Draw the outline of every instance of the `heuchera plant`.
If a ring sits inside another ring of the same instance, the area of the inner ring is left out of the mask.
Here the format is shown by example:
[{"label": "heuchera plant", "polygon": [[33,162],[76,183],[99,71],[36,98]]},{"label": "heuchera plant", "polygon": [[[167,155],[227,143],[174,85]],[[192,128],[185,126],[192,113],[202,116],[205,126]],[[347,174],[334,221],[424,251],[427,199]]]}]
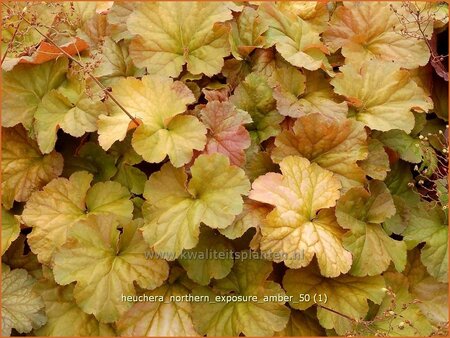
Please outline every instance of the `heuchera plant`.
[{"label": "heuchera plant", "polygon": [[81,336],[267,336],[303,336],[348,335],[409,336],[447,335],[448,318],[448,128],[448,86],[447,65],[448,7],[446,2],[225,2],[2,2],[2,294],[2,335]]}]

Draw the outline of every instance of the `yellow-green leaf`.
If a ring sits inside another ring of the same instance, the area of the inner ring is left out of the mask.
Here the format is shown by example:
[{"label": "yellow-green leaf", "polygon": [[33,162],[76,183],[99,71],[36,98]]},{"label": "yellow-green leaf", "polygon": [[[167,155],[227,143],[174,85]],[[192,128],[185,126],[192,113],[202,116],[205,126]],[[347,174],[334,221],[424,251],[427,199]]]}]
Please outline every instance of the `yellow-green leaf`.
[{"label": "yellow-green leaf", "polygon": [[65,79],[65,75],[68,69],[68,59],[61,57],[54,61],[50,61],[40,65],[24,64],[19,64],[11,71],[2,73],[2,126],[7,127],[11,127],[17,124],[22,123],[26,129],[31,129],[34,119],[34,115],[44,95],[53,89],[57,88]]},{"label": "yellow-green leaf", "polygon": [[[410,293],[408,279],[400,273],[388,272],[382,275],[386,282],[386,286],[390,288],[395,295],[395,301],[393,305],[392,298],[388,293],[385,297],[378,310],[377,316],[383,318],[386,311],[392,311],[394,315],[384,319],[375,321],[371,326],[383,333],[388,333],[392,336],[429,336],[432,331],[432,327],[417,305],[413,303],[413,298]],[[412,325],[405,324],[407,319]]]},{"label": "yellow-green leaf", "polygon": [[388,156],[384,148],[382,143],[376,139],[368,139],[368,155],[366,159],[359,162],[358,164],[364,171],[366,175],[374,179],[383,180],[386,178],[388,170],[390,172],[389,160]]},{"label": "yellow-green leaf", "polygon": [[45,304],[45,312],[48,319],[46,323],[40,328],[33,332],[39,336],[114,336],[114,331],[109,325],[101,323],[92,315],[86,313],[77,305],[73,296],[74,285],[72,284],[65,286],[57,285],[53,279],[48,279],[42,278],[35,286],[34,290],[40,294]]},{"label": "yellow-green leaf", "polygon": [[43,155],[40,151],[36,142],[28,137],[27,132],[20,126],[12,128],[2,128],[2,204],[7,209],[11,208],[14,201],[23,202],[27,201],[33,191],[37,190],[61,174],[63,167],[63,157],[58,153],[54,151],[47,155]]},{"label": "yellow-green leaf", "polygon": [[[189,115],[181,115],[186,109],[187,104],[193,103],[194,97],[191,91],[181,82],[158,76],[145,76],[140,80],[133,78],[122,79],[112,86],[112,91],[115,97],[132,116],[142,122],[137,128],[133,135],[132,144],[134,149],[148,162],[161,162],[168,155],[174,166],[178,167],[190,161],[194,149],[202,150],[206,142],[206,128],[196,117]],[[109,115],[101,115],[99,122],[99,143],[107,151],[116,140],[124,140],[130,123],[134,123],[118,106],[111,102],[111,111]]]},{"label": "yellow-green leaf", "polygon": [[145,222],[143,229],[144,239],[159,253],[169,255],[168,260],[174,260],[180,255],[183,249],[193,249],[198,242],[200,222],[212,228],[224,228],[231,224],[235,217],[242,211],[243,205],[242,195],[246,195],[251,186],[242,169],[230,165],[228,158],[220,154],[212,154],[210,155],[199,155],[191,169],[192,178],[187,184],[187,176],[183,168],[177,169],[167,162],[159,172],[152,174],[145,187],[144,194],[146,201],[143,207]]},{"label": "yellow-green leaf", "polygon": [[112,85],[120,79],[125,77],[139,75],[139,70],[133,63],[129,54],[128,47],[128,43],[124,41],[116,42],[110,38],[107,37],[102,46],[102,53],[100,57],[100,63],[93,73],[101,79],[99,80],[106,85]]},{"label": "yellow-green leaf", "polygon": [[56,179],[47,184],[42,191],[36,192],[31,196],[25,207],[22,218],[26,225],[33,227],[32,231],[28,236],[28,242],[33,252],[37,254],[40,261],[44,263],[49,263],[56,249],[65,243],[67,232],[77,222],[86,218],[91,214],[102,214],[113,213],[123,222],[131,221],[133,208],[128,190],[116,182],[100,182],[90,187],[93,175],[81,170],[71,175],[69,179],[63,178]]},{"label": "yellow-green leaf", "polygon": [[181,73],[183,65],[187,64],[188,71],[193,74],[203,73],[209,77],[220,72],[224,62],[223,58],[229,54],[228,36],[230,27],[221,23],[233,18],[227,2],[185,2],[181,3],[161,2],[148,2],[138,4],[127,20],[128,30],[135,35],[130,45],[130,54],[137,67],[146,67],[148,73],[176,77]]},{"label": "yellow-green leaf", "polygon": [[220,279],[226,277],[231,270],[234,262],[231,253],[233,250],[233,246],[229,240],[219,234],[215,233],[211,228],[204,227],[201,231],[198,244],[192,249],[184,250],[178,260],[180,264],[186,271],[189,278],[201,285],[208,285],[211,279]]},{"label": "yellow-green leaf", "polygon": [[[99,96],[93,93],[94,89],[98,92],[96,85],[92,82],[86,83],[73,77],[59,88],[52,90],[44,96],[36,111],[35,116],[36,121],[35,128],[39,147],[43,153],[48,153],[53,150],[56,142],[58,128],[75,137],[80,137],[86,132],[92,132],[97,130],[98,115],[106,113],[106,108]],[[86,93],[87,89],[91,92],[90,96]]]},{"label": "yellow-green leaf", "polygon": [[276,102],[273,97],[273,92],[264,76],[256,73],[251,73],[239,85],[235,90],[233,96],[230,97],[230,101],[239,109],[241,109],[249,113],[253,121],[248,128],[253,138],[261,142],[269,138],[269,137],[277,135],[280,129],[279,125],[284,118],[276,111]]},{"label": "yellow-green leaf", "polygon": [[246,58],[257,48],[263,47],[265,43],[265,37],[262,35],[267,31],[268,27],[266,23],[260,18],[257,11],[250,7],[244,7],[237,20],[232,22],[232,28],[230,38],[231,51],[233,55],[238,61]]},{"label": "yellow-green leaf", "polygon": [[277,68],[275,72],[275,79],[274,97],[277,101],[277,107],[280,113],[285,116],[298,117],[313,113],[319,113],[329,118],[340,120],[345,119],[348,109],[347,104],[337,97],[324,74],[319,72],[305,72],[306,76],[294,67],[290,66],[281,68]]},{"label": "yellow-green leaf", "polygon": [[20,224],[17,218],[13,214],[9,212],[2,206],[2,218],[1,241],[1,254],[2,256],[9,247],[14,240],[16,240],[19,235],[20,231]]},{"label": "yellow-green leaf", "polygon": [[267,41],[266,48],[275,45],[277,50],[288,62],[297,67],[301,67],[310,70],[316,70],[320,68],[329,69],[330,67],[325,54],[329,52],[320,39],[320,32],[316,30],[314,26],[293,13],[288,9],[278,8],[274,3],[262,3],[259,8],[260,17],[269,25],[269,29],[265,34]]},{"label": "yellow-green leaf", "polygon": [[94,314],[99,321],[105,323],[116,321],[132,305],[122,300],[122,296],[135,296],[134,282],[144,289],[153,289],[161,285],[168,276],[169,270],[167,262],[159,259],[147,259],[146,251],[151,250],[144,241],[141,233],[138,229],[142,224],[142,220],[136,220],[120,227],[113,215],[93,215],[84,220],[78,222],[68,232],[67,241],[55,255],[54,262],[54,274],[57,284],[66,285],[76,282],[73,294],[76,301],[83,311],[89,314]]},{"label": "yellow-green leaf", "polygon": [[[386,270],[392,261],[395,265],[396,271],[403,271],[406,263],[406,245],[404,241],[395,240],[389,237],[380,224],[390,217],[394,215],[396,211],[392,197],[384,182],[373,180],[369,184],[369,192],[362,187],[356,187],[351,189],[337,202],[336,213],[338,222],[342,227],[350,230],[343,238],[344,245],[353,255],[353,262],[352,267],[349,273],[356,276],[372,276],[380,274]],[[372,255],[376,252],[376,256]]]},{"label": "yellow-green leaf", "polygon": [[[247,258],[238,260],[228,278],[217,281],[212,288],[200,287],[193,290],[193,294],[199,296],[209,296],[210,302],[201,301],[193,303],[193,318],[195,327],[200,334],[211,336],[238,336],[242,333],[247,336],[262,336],[273,335],[275,331],[279,331],[285,327],[289,317],[289,309],[284,305],[285,301],[264,301],[264,296],[285,296],[284,291],[278,283],[266,279],[272,271],[272,264],[268,261]],[[227,296],[254,296],[256,301],[240,301],[232,302],[216,301],[216,297],[220,295]],[[241,254],[249,254],[249,252],[241,252]]]},{"label": "yellow-green leaf", "polygon": [[136,3],[124,1],[115,1],[112,6],[109,10],[107,14],[107,21],[109,25],[109,32],[113,40],[117,42],[123,39],[129,39],[133,36],[127,29],[127,20],[130,14],[132,13],[136,6]]},{"label": "yellow-green leaf", "polygon": [[[288,295],[293,296],[293,300],[290,304],[293,308],[303,310],[307,309],[315,304],[314,299],[318,299],[323,299],[318,304],[317,316],[321,325],[327,329],[334,329],[338,335],[344,335],[351,330],[353,323],[352,321],[344,317],[347,316],[355,320],[364,319],[369,310],[368,300],[378,304],[382,303],[385,293],[383,290],[385,284],[382,276],[362,277],[355,277],[347,275],[343,275],[335,278],[323,278],[315,266],[312,265],[306,268],[295,270],[288,270],[283,279],[283,285]],[[322,305],[343,315],[342,316],[319,306]],[[327,303],[324,302],[325,296],[327,297]],[[320,298],[316,295],[322,295]]]},{"label": "yellow-green leaf", "polygon": [[44,324],[47,319],[43,311],[44,303],[39,294],[32,289],[36,281],[23,269],[15,269],[11,270],[7,265],[2,264],[2,312],[2,336],[10,336],[12,328],[21,333],[28,333],[33,329],[38,328]]},{"label": "yellow-green leaf", "polygon": [[403,233],[405,241],[411,241],[416,244],[422,242],[426,243],[421,252],[421,261],[426,267],[429,274],[441,282],[446,282],[448,273],[448,224],[446,216],[443,210],[428,202],[422,202],[411,209],[411,217],[409,225]]},{"label": "yellow-green leaf", "polygon": [[424,152],[421,145],[420,140],[409,135],[405,131],[393,129],[382,133],[378,132],[372,136],[381,142],[386,146],[399,153],[400,158],[406,161],[413,163],[421,163],[424,156]]},{"label": "yellow-green leaf", "polygon": [[415,120],[411,109],[426,112],[433,107],[433,103],[421,87],[417,85],[407,70],[402,70],[397,64],[378,60],[372,60],[361,65],[347,64],[341,67],[340,72],[331,81],[336,93],[345,96],[348,102],[352,105],[349,114],[372,129],[387,131],[393,129],[399,129],[409,133],[414,127]]}]

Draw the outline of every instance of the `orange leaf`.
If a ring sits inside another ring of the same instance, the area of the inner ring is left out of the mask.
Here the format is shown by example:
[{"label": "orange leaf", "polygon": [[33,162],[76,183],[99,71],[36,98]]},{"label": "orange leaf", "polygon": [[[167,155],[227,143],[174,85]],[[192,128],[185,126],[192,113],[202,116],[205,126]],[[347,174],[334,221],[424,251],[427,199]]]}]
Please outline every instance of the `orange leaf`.
[{"label": "orange leaf", "polygon": [[[57,47],[50,43],[43,41],[39,46],[35,53],[30,56],[25,56],[20,58],[18,63],[35,64],[41,64],[46,62],[57,58],[65,54]],[[60,46],[60,48],[70,55],[75,55],[88,48],[87,42],[77,37],[76,37],[74,42],[68,43],[64,45]]]},{"label": "orange leaf", "polygon": [[142,120],[137,118],[134,118],[136,119],[130,121],[128,125],[128,129],[127,129],[128,131],[136,128],[140,125],[142,124]]}]

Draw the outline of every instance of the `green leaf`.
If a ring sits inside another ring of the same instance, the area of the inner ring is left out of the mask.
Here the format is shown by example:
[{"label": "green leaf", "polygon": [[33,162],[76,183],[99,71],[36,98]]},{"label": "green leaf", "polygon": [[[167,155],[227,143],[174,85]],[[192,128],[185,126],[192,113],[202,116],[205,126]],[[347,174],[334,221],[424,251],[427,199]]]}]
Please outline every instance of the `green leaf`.
[{"label": "green leaf", "polygon": [[50,262],[55,250],[65,243],[68,230],[79,221],[85,219],[91,214],[105,214],[112,213],[118,216],[120,222],[127,222],[132,219],[133,203],[129,200],[130,195],[127,189],[116,182],[101,182],[90,186],[93,176],[82,170],[71,175],[69,179],[59,178],[52,181],[41,191],[34,193],[26,204],[22,217],[25,224],[34,228],[28,236],[28,242],[33,252],[37,254],[40,261],[44,263]]},{"label": "green leaf", "polygon": [[405,241],[411,241],[415,244],[422,242],[426,243],[421,252],[421,261],[426,267],[429,274],[441,282],[447,282],[448,272],[448,226],[447,219],[442,209],[429,202],[422,202],[410,211],[412,212],[410,223],[403,233]]},{"label": "green leaf", "polygon": [[420,140],[412,137],[401,130],[391,130],[389,131],[375,134],[374,137],[380,141],[386,146],[398,152],[400,156],[400,158],[408,162],[415,163],[420,163],[422,160],[424,155]]},{"label": "green leaf", "polygon": [[133,166],[141,163],[143,160],[141,156],[135,152],[131,145],[131,138],[129,134],[123,142],[115,142],[108,152],[116,159],[117,165],[116,173],[112,179],[114,181],[118,182],[129,189],[134,194],[139,195],[143,194],[145,183],[147,180],[147,175],[139,169]]},{"label": "green leaf", "polygon": [[[84,144],[78,149],[69,149],[64,155],[64,161],[65,159],[63,175],[67,177],[78,171],[87,171],[93,174],[93,182],[108,181],[115,175],[118,170],[115,165],[115,157],[105,152],[97,143],[90,141]],[[73,151],[75,154],[71,155]]]},{"label": "green leaf", "polygon": [[235,90],[233,95],[230,97],[230,101],[239,109],[241,109],[249,113],[253,121],[253,123],[248,126],[248,128],[253,137],[257,139],[259,143],[269,138],[278,134],[280,130],[280,124],[283,118],[276,110],[276,103],[273,97],[273,92],[264,76],[256,73],[251,73],[239,85]]},{"label": "green leaf", "polygon": [[147,181],[147,175],[139,169],[128,164],[124,163],[119,165],[117,173],[114,177],[113,180],[128,188],[133,194],[141,195],[144,191],[145,182]]},{"label": "green leaf", "polygon": [[448,194],[448,181],[444,178],[440,178],[442,179],[438,179],[435,181],[438,198],[440,202],[443,207],[448,205],[449,198]]},{"label": "green leaf", "polygon": [[[386,282],[386,286],[392,289],[395,296],[395,303],[392,305],[392,296],[386,295],[378,310],[377,316],[383,318],[386,311],[393,311],[394,315],[382,320],[377,320],[373,322],[373,327],[385,334],[387,333],[391,336],[427,336],[431,334],[432,328],[430,324],[417,305],[413,303],[413,298],[409,291],[408,278],[398,273],[388,272],[382,275]],[[410,321],[411,325],[404,324],[406,320]],[[406,310],[404,307],[406,304]],[[405,325],[400,325],[402,323]]]},{"label": "green leaf", "polygon": [[293,336],[297,337],[302,336],[325,336],[325,331],[320,325],[317,319],[315,311],[305,311],[291,310],[291,314],[288,322],[285,328],[281,331],[275,333],[276,336],[284,337],[289,336]]},{"label": "green leaf", "polygon": [[[289,318],[289,309],[284,305],[284,301],[264,301],[265,296],[279,296],[283,297],[285,293],[279,284],[267,279],[272,270],[272,264],[266,261],[246,258],[237,261],[232,271],[228,277],[216,282],[213,288],[199,287],[193,290],[193,296],[209,296],[210,302],[196,302],[192,304],[194,325],[198,332],[203,335],[214,336],[238,336],[242,333],[247,336],[258,336],[273,335],[275,331],[279,331],[285,327]],[[225,296],[255,296],[257,301],[218,302],[215,297],[220,295]],[[249,252],[241,252],[241,254],[249,254]]]},{"label": "green leaf", "polygon": [[[226,277],[231,270],[234,262],[231,253],[233,250],[233,246],[229,240],[222,236],[214,232],[214,230],[204,227],[201,231],[198,244],[192,249],[183,251],[178,261],[182,267],[186,270],[188,277],[200,285],[208,285],[212,278],[219,279]],[[214,256],[210,257],[212,252]]]},{"label": "green leaf", "polygon": [[413,181],[412,173],[408,164],[402,161],[399,161],[393,165],[385,180],[385,183],[389,189],[393,198],[396,210],[396,214],[390,218],[386,220],[383,226],[390,232],[401,234],[409,224],[411,217],[411,208],[414,208],[420,200],[419,195],[413,186],[410,185]]},{"label": "green leaf", "polygon": [[408,277],[409,287],[412,298],[420,300],[416,304],[432,324],[441,324],[448,321],[448,284],[439,282],[434,278],[429,275],[425,267],[420,260],[420,252],[417,248],[408,252],[408,263],[407,268],[404,274]]},{"label": "green leaf", "polygon": [[368,154],[367,159],[359,162],[359,166],[363,169],[366,175],[374,179],[383,180],[385,179],[390,168],[388,155],[384,149],[383,145],[380,141],[376,139],[370,138],[368,141]]},{"label": "green leaf", "polygon": [[195,247],[198,241],[200,222],[212,228],[224,228],[231,224],[235,216],[242,211],[243,201],[241,195],[247,195],[250,185],[242,169],[230,165],[228,158],[220,154],[212,154],[210,155],[199,155],[191,169],[192,178],[187,184],[187,176],[183,168],[177,169],[167,162],[159,172],[152,174],[146,184],[144,194],[145,202],[143,208],[145,223],[143,229],[144,238],[154,248],[157,253],[170,254],[169,260],[174,260],[180,255],[183,249],[190,249]]},{"label": "green leaf", "polygon": [[12,328],[21,333],[28,333],[33,329],[40,328],[46,321],[46,317],[43,310],[44,306],[44,302],[38,293],[33,290],[35,280],[23,269],[15,269],[11,270],[7,265],[2,264],[2,336],[10,336]]},{"label": "green leaf", "polygon": [[[306,268],[295,270],[288,270],[283,279],[283,285],[288,295],[293,297],[294,302],[290,302],[291,307],[302,310],[308,309],[315,304],[313,295],[321,294],[323,299],[327,296],[327,302],[322,305],[337,312],[356,320],[363,319],[369,311],[368,300],[380,305],[384,297],[384,291],[382,290],[385,285],[383,278],[381,276],[359,277],[344,275],[334,278],[327,278],[323,277],[315,266],[311,265]],[[325,329],[334,329],[338,335],[342,335],[351,330],[353,323],[348,319],[342,316],[320,307],[320,302],[316,313],[320,323]],[[309,298],[302,296],[307,301],[302,301],[299,295],[309,295]]]},{"label": "green leaf", "polygon": [[[396,212],[393,200],[387,188],[383,182],[372,180],[369,184],[369,192],[361,187],[355,187],[350,190],[337,202],[336,213],[337,221],[342,227],[350,230],[344,237],[343,242],[346,249],[351,251],[353,255],[353,263],[349,273],[356,276],[372,276],[380,274],[388,268],[391,261],[394,262],[397,271],[403,271],[406,263],[406,244],[402,241],[397,241],[389,237],[380,224],[390,217]],[[375,258],[372,253],[376,253]]]},{"label": "green leaf", "polygon": [[14,201],[23,202],[27,201],[33,191],[38,190],[50,181],[61,174],[63,167],[63,159],[60,153],[54,152],[43,156],[38,147],[36,142],[29,138],[23,127],[18,126],[13,128],[2,128],[2,204],[7,209],[11,208]]},{"label": "green leaf", "polygon": [[136,220],[121,227],[112,215],[94,215],[78,222],[68,231],[67,241],[55,255],[54,262],[54,274],[57,284],[67,285],[75,281],[74,298],[83,311],[89,314],[94,314],[99,321],[105,323],[116,321],[132,305],[122,300],[121,296],[131,296],[135,294],[134,281],[142,288],[153,289],[161,285],[168,276],[169,268],[165,261],[157,259],[148,260],[145,253],[150,249],[144,241],[141,233],[138,229],[142,224],[142,220]]},{"label": "green leaf", "polygon": [[65,75],[68,69],[68,59],[61,57],[54,61],[50,61],[40,65],[20,64],[15,67],[12,71],[7,72],[3,72],[2,81],[2,126],[9,127],[22,123],[26,129],[31,130],[35,113],[45,94],[58,87],[65,79]]}]

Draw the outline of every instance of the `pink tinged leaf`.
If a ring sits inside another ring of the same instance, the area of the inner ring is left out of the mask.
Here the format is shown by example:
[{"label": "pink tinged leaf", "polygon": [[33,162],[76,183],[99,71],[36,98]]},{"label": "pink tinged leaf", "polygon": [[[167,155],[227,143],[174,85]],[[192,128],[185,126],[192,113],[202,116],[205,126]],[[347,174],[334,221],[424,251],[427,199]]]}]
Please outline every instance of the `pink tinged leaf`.
[{"label": "pink tinged leaf", "polygon": [[215,101],[225,102],[228,101],[230,94],[230,89],[228,86],[223,88],[217,89],[205,89],[207,88],[202,89],[203,94],[204,92],[205,97],[208,102]]},{"label": "pink tinged leaf", "polygon": [[200,116],[202,121],[208,128],[207,141],[206,147],[203,153],[221,153],[229,157],[231,163],[235,165],[242,165],[245,161],[245,154],[244,150],[249,147],[251,142],[249,133],[243,125],[252,121],[247,113],[237,110],[231,103],[227,102],[212,101],[207,104],[205,108],[201,110]]},{"label": "pink tinged leaf", "polygon": [[294,205],[298,200],[298,196],[290,189],[283,184],[283,175],[276,173],[271,172],[259,177],[253,182],[249,197],[252,200],[272,205],[273,206],[278,206],[282,210],[287,210]]}]

